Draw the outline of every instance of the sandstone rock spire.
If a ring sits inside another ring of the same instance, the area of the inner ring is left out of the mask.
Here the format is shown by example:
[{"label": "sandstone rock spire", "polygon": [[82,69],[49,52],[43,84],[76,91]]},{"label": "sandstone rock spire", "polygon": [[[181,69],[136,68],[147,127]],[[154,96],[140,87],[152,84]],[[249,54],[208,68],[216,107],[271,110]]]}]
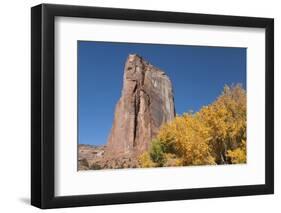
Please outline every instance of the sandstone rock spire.
[{"label": "sandstone rock spire", "polygon": [[109,135],[105,155],[113,157],[121,157],[126,155],[135,157],[148,149],[151,141],[156,135],[161,125],[171,120],[175,117],[175,110],[172,84],[168,76],[162,71],[144,60],[139,56],[135,54],[130,54],[127,59],[125,65],[123,81],[123,87],[121,96],[116,106],[113,124],[111,131]]}]

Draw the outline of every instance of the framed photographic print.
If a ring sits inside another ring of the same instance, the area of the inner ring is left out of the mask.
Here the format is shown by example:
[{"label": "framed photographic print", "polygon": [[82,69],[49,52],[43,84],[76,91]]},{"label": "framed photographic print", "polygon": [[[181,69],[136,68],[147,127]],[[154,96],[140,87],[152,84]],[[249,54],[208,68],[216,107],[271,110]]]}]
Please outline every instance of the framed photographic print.
[{"label": "framed photographic print", "polygon": [[274,130],[274,20],[269,18],[246,17],[108,8],[43,4],[31,8],[32,91],[31,190],[31,204],[41,208],[52,208],[97,205],[160,201],[249,195],[270,194],[274,193],[274,154],[273,150]]}]

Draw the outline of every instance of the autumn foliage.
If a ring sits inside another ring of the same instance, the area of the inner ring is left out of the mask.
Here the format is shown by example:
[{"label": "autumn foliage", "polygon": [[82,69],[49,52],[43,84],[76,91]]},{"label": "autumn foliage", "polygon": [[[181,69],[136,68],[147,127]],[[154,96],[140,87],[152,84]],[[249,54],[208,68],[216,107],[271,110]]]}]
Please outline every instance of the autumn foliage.
[{"label": "autumn foliage", "polygon": [[199,112],[193,113],[185,113],[181,116],[177,115],[174,120],[162,126],[156,138],[151,142],[150,149],[139,157],[141,167],[183,166],[194,165],[236,164],[246,163],[246,92],[240,85],[230,86],[226,86],[220,96],[211,104],[207,106],[203,106]]}]

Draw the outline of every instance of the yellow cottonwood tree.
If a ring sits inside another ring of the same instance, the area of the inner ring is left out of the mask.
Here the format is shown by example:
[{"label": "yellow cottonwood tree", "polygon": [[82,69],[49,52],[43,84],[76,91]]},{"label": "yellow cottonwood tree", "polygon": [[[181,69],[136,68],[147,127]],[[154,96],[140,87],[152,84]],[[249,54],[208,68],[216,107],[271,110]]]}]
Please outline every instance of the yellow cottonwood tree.
[{"label": "yellow cottonwood tree", "polygon": [[246,92],[240,85],[230,86],[226,86],[221,94],[214,103],[207,106],[202,107],[200,111],[196,113],[186,113],[181,116],[177,116],[174,120],[162,126],[156,138],[152,143],[148,152],[144,153],[140,159],[140,166],[146,167],[200,165],[226,164],[241,163],[246,163]]},{"label": "yellow cottonwood tree", "polygon": [[232,163],[230,158],[228,160],[227,151],[232,150],[238,148],[241,144],[243,140],[246,141],[246,92],[240,85],[236,85],[231,87],[225,86],[224,90],[221,96],[212,104],[208,106],[202,108],[199,113],[197,113],[200,121],[206,126],[208,133],[209,139],[209,143],[213,153],[211,154],[215,157],[217,164]]},{"label": "yellow cottonwood tree", "polygon": [[204,134],[200,134],[201,131],[204,132],[203,127],[198,121],[194,115],[190,114],[185,114],[182,116],[178,116],[171,122],[163,126],[158,134],[157,138],[161,141],[168,147],[167,152],[173,153],[180,159],[181,165],[196,165],[215,164],[214,159],[211,155],[211,151],[208,144],[205,140]]}]

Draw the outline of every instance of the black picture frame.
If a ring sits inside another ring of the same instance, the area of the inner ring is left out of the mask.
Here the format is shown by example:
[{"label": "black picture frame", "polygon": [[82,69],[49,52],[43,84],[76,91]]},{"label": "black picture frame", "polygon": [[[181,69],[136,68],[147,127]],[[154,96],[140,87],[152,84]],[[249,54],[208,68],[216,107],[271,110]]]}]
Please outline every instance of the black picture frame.
[{"label": "black picture frame", "polygon": [[[274,20],[270,18],[245,17],[171,12],[107,8],[97,7],[77,6],[42,4],[31,8],[31,124],[31,204],[42,209],[51,208],[84,206],[114,204],[147,202],[205,198],[215,198],[220,197],[270,194],[274,193]],[[265,129],[266,133],[265,138],[265,184],[259,185],[233,186],[207,188],[152,191],[121,193],[65,196],[56,197],[54,194],[55,184],[54,157],[55,107],[54,62],[54,21],[57,16],[70,17],[97,18],[103,19],[128,20],[152,22],[194,24],[207,25],[230,26],[258,28],[264,28],[266,33],[265,64],[266,120]]]}]

